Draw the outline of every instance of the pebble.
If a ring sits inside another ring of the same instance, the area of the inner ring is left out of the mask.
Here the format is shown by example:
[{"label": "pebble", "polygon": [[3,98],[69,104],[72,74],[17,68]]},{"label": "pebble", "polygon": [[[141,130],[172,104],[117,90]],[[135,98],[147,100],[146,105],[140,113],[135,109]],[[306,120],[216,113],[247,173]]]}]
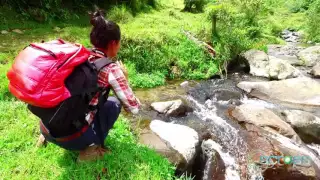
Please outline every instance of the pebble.
[{"label": "pebble", "polygon": [[189,84],[189,82],[188,81],[185,81],[179,85],[184,88],[188,86]]},{"label": "pebble", "polygon": [[19,29],[15,29],[11,31],[19,34],[24,34],[22,33],[24,32]]},{"label": "pebble", "polygon": [[8,34],[9,32],[5,30],[3,30],[2,29],[1,34]]}]

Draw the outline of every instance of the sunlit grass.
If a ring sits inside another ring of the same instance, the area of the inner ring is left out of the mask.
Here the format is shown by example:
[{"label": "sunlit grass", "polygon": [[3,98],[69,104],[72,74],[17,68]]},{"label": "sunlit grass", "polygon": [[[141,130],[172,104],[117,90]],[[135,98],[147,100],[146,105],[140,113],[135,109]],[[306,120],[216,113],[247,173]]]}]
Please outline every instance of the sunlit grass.
[{"label": "sunlit grass", "polygon": [[121,116],[107,138],[106,145],[111,148],[112,152],[110,155],[106,155],[104,159],[96,162],[76,164],[77,153],[64,150],[50,143],[47,147],[38,148],[35,146],[39,133],[38,119],[27,111],[26,105],[20,102],[8,101],[0,101],[0,117],[1,121],[0,128],[0,179],[81,179],[86,180],[99,178],[104,179],[124,180],[131,179],[139,180],[150,179],[162,180],[167,179],[172,179],[174,172],[174,167],[165,159],[151,150],[137,143],[135,136],[131,132],[127,120]]}]

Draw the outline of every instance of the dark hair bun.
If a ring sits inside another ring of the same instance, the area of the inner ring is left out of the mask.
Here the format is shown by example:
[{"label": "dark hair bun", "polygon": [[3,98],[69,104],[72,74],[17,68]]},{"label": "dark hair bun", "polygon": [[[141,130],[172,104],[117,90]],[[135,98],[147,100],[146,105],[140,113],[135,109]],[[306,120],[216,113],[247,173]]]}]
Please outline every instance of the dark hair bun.
[{"label": "dark hair bun", "polygon": [[94,26],[98,26],[100,24],[106,24],[105,15],[105,11],[98,9],[93,13],[90,13],[91,17],[90,22],[90,24]]}]

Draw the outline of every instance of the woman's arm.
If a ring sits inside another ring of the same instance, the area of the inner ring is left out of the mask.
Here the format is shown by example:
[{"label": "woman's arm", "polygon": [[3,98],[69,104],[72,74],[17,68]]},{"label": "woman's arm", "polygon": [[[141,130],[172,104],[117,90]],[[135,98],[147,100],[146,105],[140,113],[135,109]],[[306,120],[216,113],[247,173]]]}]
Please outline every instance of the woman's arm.
[{"label": "woman's arm", "polygon": [[140,103],[133,93],[133,92],[128,83],[127,79],[124,74],[121,68],[121,67],[116,64],[112,64],[110,68],[108,78],[108,82],[114,91],[115,94],[123,104],[125,110],[134,114],[137,114],[139,111]]}]

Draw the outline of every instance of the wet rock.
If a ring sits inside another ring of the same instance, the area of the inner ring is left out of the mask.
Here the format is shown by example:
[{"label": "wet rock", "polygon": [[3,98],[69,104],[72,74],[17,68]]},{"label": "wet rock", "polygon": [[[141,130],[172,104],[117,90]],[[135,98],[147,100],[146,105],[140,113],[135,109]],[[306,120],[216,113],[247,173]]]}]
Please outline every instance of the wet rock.
[{"label": "wet rock", "polygon": [[[297,58],[293,60],[298,61],[297,57],[295,56],[302,50],[306,48],[298,46],[290,45],[268,45],[268,55],[277,57],[282,59],[281,55],[282,56],[286,57],[285,56],[289,57],[293,59],[294,57]],[[293,64],[289,60],[288,63]]]},{"label": "wet rock", "polygon": [[240,92],[236,91],[234,91],[226,89],[218,89],[213,92],[213,96],[210,98],[213,98],[217,100],[218,101],[223,101],[236,100],[240,100],[242,98],[242,94]]},{"label": "wet rock", "polygon": [[189,84],[189,82],[188,81],[185,81],[179,85],[184,88],[188,86]]},{"label": "wet rock", "polygon": [[301,50],[305,49],[305,47],[293,45],[291,44],[281,45],[275,44],[277,45],[268,45],[268,54],[273,56],[277,56],[272,54],[275,53],[275,52],[280,54],[293,56],[297,55]]},{"label": "wet rock", "polygon": [[296,131],[300,136],[302,140],[306,143],[312,143],[312,142],[320,144],[320,118],[315,116],[311,113],[298,110],[288,110],[281,112],[284,117],[285,121],[291,125]]},{"label": "wet rock", "polygon": [[298,55],[298,57],[300,61],[300,65],[309,66],[307,67],[313,66],[317,64],[317,62],[320,62],[320,46],[313,46],[301,51]]},{"label": "wet rock", "polygon": [[318,166],[311,161],[313,161],[311,157],[298,150],[292,149],[283,144],[276,144],[276,142],[274,142],[274,146],[278,149],[278,151],[282,153],[280,155],[286,157],[284,156],[295,157],[296,159],[303,156],[304,160],[303,161],[295,160],[296,162],[295,163],[291,162],[290,164],[284,164],[283,162],[279,164],[273,165],[269,165],[269,167],[264,170],[263,175],[265,179],[276,180],[288,180],[286,179],[295,180],[319,180],[320,176]]},{"label": "wet rock", "polygon": [[299,73],[300,74],[299,70],[298,70],[291,65],[287,62],[275,57],[271,56],[269,58],[270,62],[269,63],[269,67],[265,67],[269,70],[269,76],[271,79],[275,79],[279,80],[284,79],[298,77]]},{"label": "wet rock", "polygon": [[167,116],[175,117],[184,116],[189,112],[193,110],[188,106],[181,100],[180,99],[178,100],[163,102],[156,102],[151,104],[151,107],[156,111]]},{"label": "wet rock", "polygon": [[23,34],[23,31],[19,29],[15,29],[11,31],[14,32],[18,34]]},{"label": "wet rock", "polygon": [[300,41],[300,39],[302,36],[303,35],[302,32],[295,32],[294,30],[290,31],[288,30],[284,30],[281,34],[283,39],[287,42],[289,42],[296,43]]},{"label": "wet rock", "polygon": [[270,57],[265,53],[262,51],[254,50],[250,50],[245,53],[244,56],[250,65],[250,74],[257,76],[265,77],[273,79],[284,79],[296,77],[300,74],[299,71],[287,62],[281,59],[271,56]]},{"label": "wet rock", "polygon": [[175,164],[179,172],[180,171],[184,171],[187,167],[187,163],[185,159],[179,152],[174,149],[169,145],[165,142],[157,135],[149,129],[145,129],[141,131],[139,138],[139,142],[153,149],[158,153],[169,160],[172,164]]},{"label": "wet rock", "polygon": [[[256,126],[249,124],[245,124],[248,132],[247,136],[248,152],[248,165],[253,167],[259,170],[265,179],[269,179],[276,180],[280,179],[284,180],[291,179],[297,179],[315,180],[320,178],[319,169],[316,163],[311,161],[306,162],[302,163],[295,163],[294,166],[292,162],[289,164],[284,164],[283,159],[280,159],[280,163],[273,163],[275,162],[267,157],[274,156],[279,157],[283,156],[298,157],[308,157],[303,150],[293,149],[293,145],[287,142],[282,142],[281,140],[271,137],[262,129]],[[298,146],[295,147],[299,148]]]},{"label": "wet rock", "polygon": [[239,121],[239,122],[243,122],[256,125],[257,126],[261,127],[268,131],[276,133],[278,133],[287,137],[292,138],[299,140],[299,137],[291,127],[291,126],[284,121],[270,110],[266,108],[254,106],[254,105],[243,104],[235,108],[231,113],[232,117]]},{"label": "wet rock", "polygon": [[201,146],[203,159],[204,166],[204,170],[202,180],[224,180],[225,178],[225,165],[221,157],[217,151],[213,148],[213,140],[210,139],[208,140],[203,141]]},{"label": "wet rock", "polygon": [[256,50],[250,50],[244,53],[244,57],[248,62],[250,66],[250,74],[257,76],[268,77],[268,72],[266,68],[268,66],[269,58],[267,54],[265,52]]},{"label": "wet rock", "polygon": [[278,81],[262,82],[248,82],[244,81],[239,83],[237,86],[253,96],[265,100],[269,100],[286,104],[290,105],[291,104],[300,105],[307,106],[305,105],[316,106],[320,106],[320,83],[317,81],[310,78],[302,77],[304,78],[297,78]]},{"label": "wet rock", "polygon": [[193,163],[196,156],[197,150],[198,145],[199,147],[199,140],[198,133],[194,130],[186,126],[171,123],[167,123],[159,120],[153,120],[150,125],[150,128],[156,135],[160,137],[163,142],[178,152],[182,155],[186,163],[186,164],[182,169],[192,166]]},{"label": "wet rock", "polygon": [[318,62],[312,69],[310,73],[316,78],[320,78],[320,62]]},{"label": "wet rock", "polygon": [[1,34],[8,34],[9,32],[5,30],[3,30],[2,29]]},{"label": "wet rock", "polygon": [[300,63],[300,62],[297,57],[297,54],[302,50],[306,48],[298,46],[288,44],[286,45],[268,45],[268,54],[269,56],[273,56],[277,58],[281,59],[286,62],[292,65],[299,65]]}]

